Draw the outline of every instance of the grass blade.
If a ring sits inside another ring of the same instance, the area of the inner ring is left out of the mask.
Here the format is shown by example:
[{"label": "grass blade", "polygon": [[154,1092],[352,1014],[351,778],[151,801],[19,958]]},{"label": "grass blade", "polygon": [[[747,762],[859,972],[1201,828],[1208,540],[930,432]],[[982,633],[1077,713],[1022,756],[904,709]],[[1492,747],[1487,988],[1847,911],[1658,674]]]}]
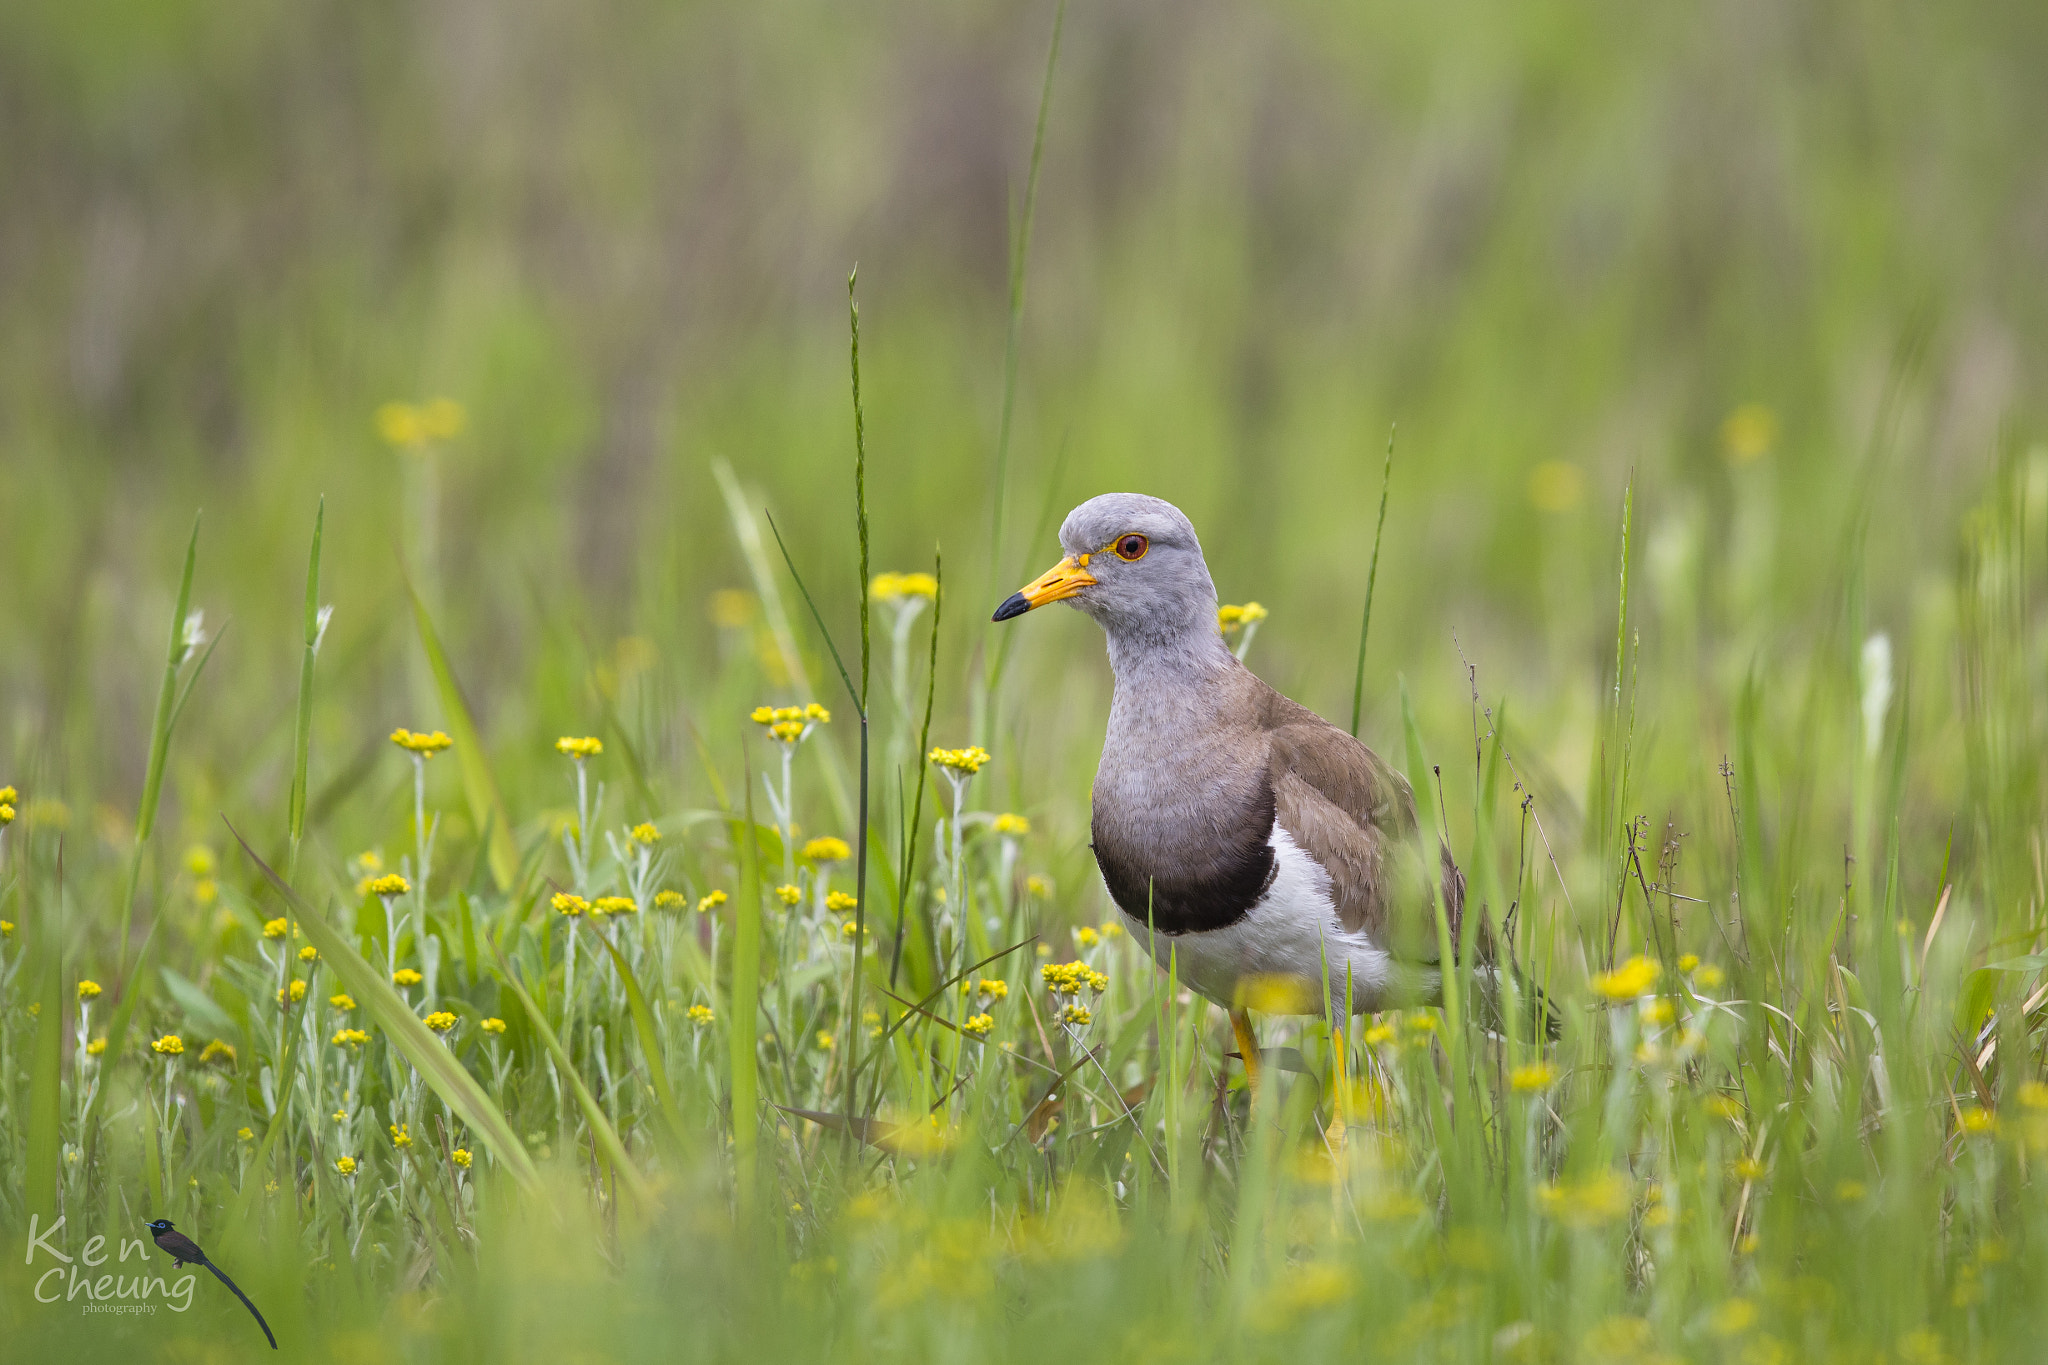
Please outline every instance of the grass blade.
[{"label": "grass blade", "polygon": [[575,1069],[570,1057],[517,975],[492,942],[490,948],[499,969],[500,979],[514,994],[526,1012],[530,1023],[571,1087],[598,1145],[616,1172],[619,1180],[643,1204],[650,1199],[651,1189],[631,1162],[615,1130]]},{"label": "grass blade", "polygon": [[1384,465],[1382,489],[1372,553],[1370,561],[1356,665],[1350,733],[1355,739],[1361,725],[1366,650],[1376,584],[1377,565],[1381,546],[1391,481],[1391,471],[1397,427],[1392,427],[1389,433]]},{"label": "grass blade", "polygon": [[757,1034],[761,967],[762,887],[753,803],[753,773],[749,760],[743,766],[745,824],[732,826],[729,837],[740,856],[740,885],[733,901],[734,927],[728,1026],[731,1099],[731,1122],[737,1196],[742,1211],[751,1211],[755,1198],[759,1089]]},{"label": "grass blade", "polygon": [[626,960],[609,938],[601,934],[598,938],[620,975],[641,1048],[647,1062],[651,1082],[664,1117],[678,1145],[687,1142],[687,1133],[675,1095],[669,1081],[658,1029],[641,987]]},{"label": "grass blade", "polygon": [[58,1199],[58,1174],[62,1116],[61,1095],[62,1060],[61,1045],[64,1025],[63,970],[62,950],[53,904],[41,916],[34,998],[39,1004],[33,1036],[27,1118],[25,1176],[28,1211],[42,1214],[45,1224],[55,1215]]},{"label": "grass blade", "polygon": [[139,805],[134,844],[121,905],[116,964],[125,971],[134,900],[137,893],[143,852],[151,834],[158,807],[165,765],[177,707],[179,673],[186,658],[185,624],[190,604],[200,517],[195,513],[170,630],[167,660],[155,710],[143,791]]},{"label": "grass blade", "polygon": [[430,1087],[491,1147],[500,1162],[524,1188],[539,1190],[540,1175],[507,1120],[482,1087],[412,1011],[381,970],[361,957],[348,937],[335,929],[260,858],[230,823],[228,827],[247,856],[283,898],[302,931],[361,1006]]},{"label": "grass blade", "polygon": [[289,848],[285,874],[288,879],[295,875],[299,847],[303,838],[307,806],[313,674],[322,632],[318,597],[320,562],[324,525],[324,496],[318,507],[309,557],[304,606],[303,645],[294,733],[294,758],[289,810]]},{"label": "grass blade", "polygon": [[469,708],[447,660],[423,599],[408,579],[407,586],[421,643],[433,674],[461,768],[466,800],[476,827],[489,829],[488,860],[499,892],[508,892],[516,883],[519,871],[519,854],[498,788]]}]

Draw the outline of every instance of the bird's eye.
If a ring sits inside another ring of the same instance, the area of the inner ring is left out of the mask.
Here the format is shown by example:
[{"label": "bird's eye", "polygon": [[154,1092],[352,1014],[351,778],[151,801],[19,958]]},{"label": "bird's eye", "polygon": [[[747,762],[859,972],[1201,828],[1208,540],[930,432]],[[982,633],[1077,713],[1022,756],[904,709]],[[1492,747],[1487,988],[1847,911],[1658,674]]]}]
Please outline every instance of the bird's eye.
[{"label": "bird's eye", "polygon": [[1126,561],[1135,561],[1141,559],[1146,553],[1149,547],[1148,539],[1143,535],[1131,534],[1119,538],[1112,547],[1114,553],[1120,558]]}]

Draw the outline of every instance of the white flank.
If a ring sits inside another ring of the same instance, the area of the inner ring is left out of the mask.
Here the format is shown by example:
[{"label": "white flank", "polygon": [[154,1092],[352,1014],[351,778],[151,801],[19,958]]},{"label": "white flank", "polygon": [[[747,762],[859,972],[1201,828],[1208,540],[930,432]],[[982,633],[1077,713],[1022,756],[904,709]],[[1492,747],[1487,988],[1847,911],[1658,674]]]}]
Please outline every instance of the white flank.
[{"label": "white flank", "polygon": [[1388,1006],[1389,985],[1396,974],[1390,955],[1366,933],[1346,931],[1337,917],[1326,871],[1276,822],[1268,839],[1276,854],[1277,870],[1269,889],[1242,919],[1220,930],[1152,935],[1144,923],[1125,912],[1125,922],[1164,970],[1170,954],[1176,954],[1180,982],[1226,1008],[1237,1004],[1240,985],[1253,978],[1279,978],[1304,983],[1307,996],[1319,999],[1325,962],[1331,1002],[1341,1013],[1348,979],[1354,1012],[1373,1012]]}]

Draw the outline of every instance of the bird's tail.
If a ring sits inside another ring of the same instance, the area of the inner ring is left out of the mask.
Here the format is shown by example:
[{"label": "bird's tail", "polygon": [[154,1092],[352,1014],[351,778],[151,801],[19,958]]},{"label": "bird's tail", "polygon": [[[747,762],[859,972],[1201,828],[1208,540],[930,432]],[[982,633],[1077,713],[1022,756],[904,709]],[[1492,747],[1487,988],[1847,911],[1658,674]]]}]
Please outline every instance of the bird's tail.
[{"label": "bird's tail", "polygon": [[275,1337],[263,1316],[253,1303],[228,1276],[208,1259],[202,1259],[202,1263],[232,1292],[242,1301],[264,1332],[273,1350],[278,1349]]}]

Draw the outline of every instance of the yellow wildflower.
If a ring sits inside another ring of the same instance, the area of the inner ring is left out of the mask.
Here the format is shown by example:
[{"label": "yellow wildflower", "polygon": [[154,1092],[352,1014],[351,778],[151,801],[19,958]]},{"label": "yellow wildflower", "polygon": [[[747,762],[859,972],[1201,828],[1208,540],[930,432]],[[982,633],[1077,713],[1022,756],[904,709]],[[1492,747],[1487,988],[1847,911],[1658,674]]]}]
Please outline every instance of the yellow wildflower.
[{"label": "yellow wildflower", "polygon": [[578,737],[564,736],[555,740],[555,748],[561,753],[580,761],[601,754],[603,749],[602,740],[596,737]]},{"label": "yellow wildflower", "polygon": [[2018,1100],[2023,1107],[2035,1110],[2048,1109],[2048,1086],[2037,1080],[2030,1080],[2021,1084],[2017,1093]]},{"label": "yellow wildflower", "polygon": [[318,959],[319,955],[317,948],[307,945],[302,947],[298,954],[299,961],[310,963]]},{"label": "yellow wildflower", "polygon": [[212,876],[217,869],[215,856],[212,850],[204,845],[196,844],[189,847],[185,856],[185,864],[187,869],[194,877],[203,878]]},{"label": "yellow wildflower", "polygon": [[1006,999],[1008,994],[1008,986],[1006,981],[1001,979],[992,979],[983,977],[976,984],[976,993],[985,1000],[992,1003]]},{"label": "yellow wildflower", "polygon": [[371,894],[384,898],[391,898],[409,892],[411,888],[408,880],[400,874],[392,873],[369,879],[366,887]]},{"label": "yellow wildflower", "polygon": [[[294,980],[290,981],[288,989],[290,1003],[296,1003],[303,1001],[307,992],[307,983],[302,980]],[[276,994],[277,1002],[281,1005],[286,1004],[287,994],[287,989],[281,987]]]},{"label": "yellow wildflower", "polygon": [[1613,970],[1595,975],[1591,984],[1596,993],[1610,1000],[1620,1001],[1636,999],[1651,989],[1661,975],[1661,967],[1654,960],[1638,955],[1631,958]]},{"label": "yellow wildflower", "polygon": [[82,1001],[89,1001],[99,996],[102,992],[102,988],[95,982],[88,979],[81,979],[77,984],[76,990],[78,999]]},{"label": "yellow wildflower", "polygon": [[842,913],[855,909],[858,903],[857,898],[848,893],[837,891],[828,892],[825,903],[827,910],[836,913]]},{"label": "yellow wildflower", "polygon": [[1547,1089],[1557,1080],[1558,1070],[1554,1065],[1543,1061],[1536,1061],[1514,1067],[1510,1073],[1510,1084],[1517,1093],[1536,1093]]},{"label": "yellow wildflower", "polygon": [[819,1031],[815,1036],[817,1046],[824,1050],[831,1050],[835,1045],[836,1041],[832,1033],[825,1031]]},{"label": "yellow wildflower", "polygon": [[1965,1133],[1976,1135],[1994,1132],[1997,1126],[1996,1115],[1979,1107],[1971,1107],[1963,1110],[1961,1114],[1961,1127]]},{"label": "yellow wildflower", "polygon": [[150,1043],[152,1051],[165,1057],[175,1057],[184,1053],[184,1043],[178,1035],[167,1034]]},{"label": "yellow wildflower", "polygon": [[1106,920],[1099,927],[1099,932],[1103,940],[1107,941],[1125,933],[1122,926],[1117,920]]},{"label": "yellow wildflower", "polygon": [[990,760],[990,754],[978,745],[957,749],[934,748],[928,756],[929,760],[938,766],[967,775],[976,774],[982,766]]},{"label": "yellow wildflower", "polygon": [[473,1158],[471,1152],[464,1148],[454,1148],[450,1154],[451,1159],[458,1168],[467,1169],[471,1167]]},{"label": "yellow wildflower", "polygon": [[853,919],[849,919],[842,922],[841,928],[843,936],[851,938],[859,934],[860,928],[858,921]]},{"label": "yellow wildflower", "polygon": [[11,803],[0,802],[0,828],[12,823],[16,816],[16,809]]},{"label": "yellow wildflower", "polygon": [[393,731],[390,737],[393,743],[422,759],[428,759],[453,746],[453,741],[446,733],[438,730],[430,732],[414,732],[401,727]]},{"label": "yellow wildflower", "polygon": [[1764,1162],[1754,1156],[1745,1156],[1734,1162],[1731,1167],[1731,1173],[1737,1178],[1746,1182],[1751,1182],[1761,1179],[1767,1173],[1768,1167]]},{"label": "yellow wildflower", "polygon": [[1744,1112],[1743,1105],[1737,1097],[1725,1094],[1713,1094],[1706,1099],[1705,1106],[1710,1113],[1717,1117],[1728,1120],[1740,1119]]},{"label": "yellow wildflower", "polygon": [[193,885],[193,895],[200,905],[211,905],[218,899],[218,884],[213,878],[201,878]]},{"label": "yellow wildflower", "polygon": [[264,922],[262,930],[263,936],[267,939],[276,939],[284,937],[288,933],[289,926],[286,918],[281,917]]},{"label": "yellow wildflower", "polygon": [[776,741],[792,744],[803,737],[805,730],[803,722],[794,720],[776,722],[769,727],[769,735]]},{"label": "yellow wildflower", "polygon": [[249,1141],[253,1139],[254,1135],[252,1128],[245,1126],[237,1129],[237,1138],[243,1141]]},{"label": "yellow wildflower", "polygon": [[332,995],[329,999],[330,1006],[337,1010],[345,1012],[352,1011],[356,1008],[356,1003],[352,997],[345,992]]},{"label": "yellow wildflower", "polygon": [[696,906],[698,913],[706,913],[726,903],[728,899],[727,893],[721,889],[714,889],[698,899]]},{"label": "yellow wildflower", "polygon": [[9,785],[0,788],[0,804],[15,804],[19,799],[19,795],[15,787]]},{"label": "yellow wildflower", "polygon": [[1684,974],[1690,974],[1698,967],[1700,960],[1697,954],[1687,953],[1680,956],[1677,962],[1678,970]]},{"label": "yellow wildflower", "polygon": [[802,846],[800,855],[804,860],[812,862],[830,862],[847,860],[853,851],[845,840],[830,836],[822,836],[810,840]]},{"label": "yellow wildflower", "polygon": [[1265,619],[1269,613],[1262,605],[1254,601],[1239,605],[1223,605],[1218,607],[1218,623],[1221,633],[1228,634],[1241,627]]},{"label": "yellow wildflower", "polygon": [[358,855],[354,861],[358,869],[364,874],[375,874],[383,871],[383,863],[380,855],[374,851],[367,851]]},{"label": "yellow wildflower", "polygon": [[1728,1337],[1740,1335],[1754,1325],[1758,1316],[1757,1308],[1753,1301],[1738,1297],[1726,1300],[1716,1308],[1709,1318],[1709,1329],[1715,1336]]},{"label": "yellow wildflower", "polygon": [[793,906],[799,902],[802,894],[800,888],[793,884],[784,884],[775,888],[775,894],[786,905]]},{"label": "yellow wildflower", "polygon": [[86,1050],[89,1056],[98,1057],[106,1052],[107,1044],[107,1039],[103,1036],[92,1039],[87,1045]]},{"label": "yellow wildflower", "polygon": [[1699,966],[1693,974],[1694,985],[1698,988],[1711,990],[1723,984],[1725,976],[1721,969],[1711,964]]},{"label": "yellow wildflower", "polygon": [[1748,401],[1731,411],[1723,421],[1720,433],[1725,456],[1731,464],[1747,465],[1768,453],[1774,445],[1778,434],[1778,421],[1775,413],[1767,405]]},{"label": "yellow wildflower", "polygon": [[1051,884],[1044,876],[1033,874],[1026,877],[1026,888],[1027,894],[1037,897],[1043,897],[1051,893]]},{"label": "yellow wildflower", "polygon": [[1092,1021],[1092,1014],[1087,1007],[1078,1003],[1067,1005],[1061,1014],[1061,1021],[1071,1026],[1080,1027],[1089,1025]]},{"label": "yellow wildflower", "polygon": [[357,1162],[352,1156],[343,1156],[336,1161],[336,1170],[342,1177],[352,1177],[357,1171]]},{"label": "yellow wildflower", "polygon": [[750,719],[755,722],[764,726],[772,724],[776,718],[774,708],[764,705],[756,707],[750,714]]},{"label": "yellow wildflower", "polygon": [[411,968],[402,968],[393,973],[392,979],[395,985],[402,987],[409,987],[420,984],[423,980],[421,973]]},{"label": "yellow wildflower", "polygon": [[970,1017],[961,1024],[962,1031],[977,1037],[986,1037],[993,1029],[995,1022],[991,1014],[984,1012]]},{"label": "yellow wildflower", "polygon": [[0,920],[0,937],[11,937],[16,927],[12,921]]},{"label": "yellow wildflower", "polygon": [[1834,1193],[1837,1201],[1846,1203],[1855,1202],[1864,1198],[1867,1193],[1867,1188],[1862,1182],[1851,1179],[1845,1179],[1838,1182]]},{"label": "yellow wildflower", "polygon": [[996,833],[1007,836],[1022,836],[1030,833],[1030,823],[1026,817],[1013,813],[1004,813],[997,816],[993,823],[993,827]]},{"label": "yellow wildflower", "polygon": [[1081,926],[1073,930],[1073,936],[1078,944],[1083,948],[1092,947],[1099,941],[1099,936],[1096,930],[1089,926]]},{"label": "yellow wildflower", "polygon": [[1670,1024],[1675,1019],[1675,1008],[1670,1000],[1659,998],[1646,1001],[1640,1011],[1642,1018],[1648,1023],[1656,1025]]},{"label": "yellow wildflower", "polygon": [[449,439],[461,433],[466,426],[467,412],[461,403],[445,397],[437,397],[416,408],[415,412],[420,431],[427,439]]},{"label": "yellow wildflower", "polygon": [[711,1024],[714,1019],[714,1011],[708,1006],[700,1004],[690,1006],[687,1012],[687,1016],[691,1022],[701,1026]]},{"label": "yellow wildflower", "polygon": [[589,903],[579,896],[569,892],[559,892],[554,894],[551,900],[551,907],[563,916],[573,918],[582,914],[590,908]]},{"label": "yellow wildflower", "polygon": [[681,893],[668,889],[663,889],[656,893],[653,902],[656,909],[672,909],[680,907],[686,903],[686,899]]},{"label": "yellow wildflower", "polygon": [[345,1109],[339,1109],[331,1115],[331,1120],[338,1124],[346,1122],[349,1116]]},{"label": "yellow wildflower", "polygon": [[410,1146],[409,1125],[387,1125],[394,1147],[405,1148]]},{"label": "yellow wildflower", "polygon": [[445,1033],[455,1027],[458,1021],[456,1015],[448,1011],[433,1011],[422,1020],[427,1028],[438,1033]]},{"label": "yellow wildflower", "polygon": [[223,1040],[216,1039],[211,1041],[202,1049],[199,1060],[202,1064],[223,1058],[231,1064],[236,1058],[236,1051],[234,1047]]},{"label": "yellow wildflower", "polygon": [[502,1018],[494,1017],[487,1017],[481,1021],[479,1026],[483,1032],[493,1035],[501,1035],[505,1033],[507,1025]]},{"label": "yellow wildflower", "polygon": [[905,573],[886,572],[874,575],[870,585],[871,595],[880,600],[900,600],[906,598],[935,599],[938,589],[938,581],[932,574],[920,572]]},{"label": "yellow wildflower", "polygon": [[644,821],[630,828],[630,836],[634,841],[644,845],[651,845],[661,840],[661,835],[658,829],[653,823]]},{"label": "yellow wildflower", "polygon": [[592,915],[611,915],[636,913],[638,909],[637,903],[632,897],[617,895],[610,895],[596,898],[591,905]]}]

